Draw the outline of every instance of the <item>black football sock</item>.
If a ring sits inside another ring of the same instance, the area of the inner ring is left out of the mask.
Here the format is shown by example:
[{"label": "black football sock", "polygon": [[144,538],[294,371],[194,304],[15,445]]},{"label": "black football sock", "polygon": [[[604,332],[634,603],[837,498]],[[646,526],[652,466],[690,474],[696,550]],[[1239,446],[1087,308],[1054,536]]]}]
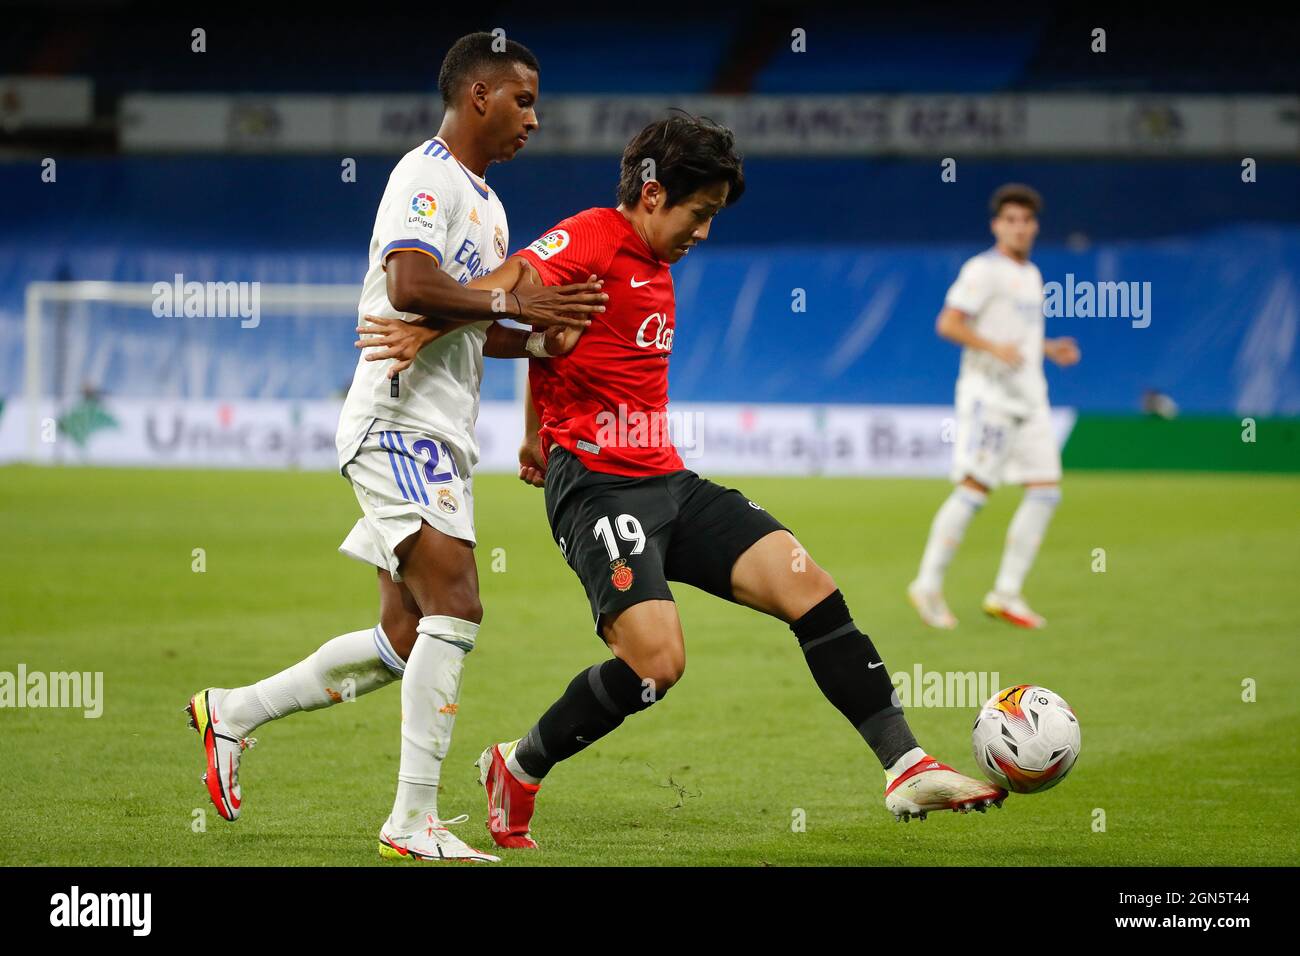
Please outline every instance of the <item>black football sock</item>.
[{"label": "black football sock", "polygon": [[870,639],[856,628],[842,593],[837,589],[790,626],[800,644],[814,679],[824,695],[850,722],[864,738],[884,767],[888,768],[917,744],[904,718],[902,708],[886,667]]},{"label": "black football sock", "polygon": [[666,695],[666,691],[657,690],[652,694],[631,667],[617,657],[582,671],[573,679],[562,696],[549,708],[516,747],[515,758],[524,772],[539,779],[545,776],[555,764],[572,756],[618,727],[627,716],[645,709]]}]

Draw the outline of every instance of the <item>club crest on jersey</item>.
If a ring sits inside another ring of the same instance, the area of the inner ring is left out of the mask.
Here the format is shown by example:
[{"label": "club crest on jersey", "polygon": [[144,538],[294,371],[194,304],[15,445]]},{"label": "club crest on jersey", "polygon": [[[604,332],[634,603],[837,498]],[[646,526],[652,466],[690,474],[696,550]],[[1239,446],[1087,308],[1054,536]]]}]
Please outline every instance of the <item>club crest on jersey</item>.
[{"label": "club crest on jersey", "polygon": [[627,565],[626,559],[621,558],[611,562],[611,582],[614,587],[621,592],[626,592],[632,586],[634,578],[633,572]]},{"label": "club crest on jersey", "polygon": [[499,258],[504,259],[507,251],[505,238],[502,230],[500,226],[496,226],[494,234],[494,248]]},{"label": "club crest on jersey", "polygon": [[570,240],[569,234],[564,229],[557,229],[543,236],[532,243],[529,247],[539,258],[548,259],[559,252],[566,248]]},{"label": "club crest on jersey", "polygon": [[445,488],[439,490],[437,494],[437,505],[440,510],[449,515],[453,515],[458,512],[459,508],[458,502],[452,492]]}]

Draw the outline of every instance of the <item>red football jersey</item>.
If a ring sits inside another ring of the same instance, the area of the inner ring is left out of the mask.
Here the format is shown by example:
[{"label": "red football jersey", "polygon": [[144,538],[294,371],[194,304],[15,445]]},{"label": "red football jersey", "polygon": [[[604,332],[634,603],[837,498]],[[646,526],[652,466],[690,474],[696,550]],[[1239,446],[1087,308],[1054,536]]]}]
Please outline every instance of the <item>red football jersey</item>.
[{"label": "red football jersey", "polygon": [[544,458],[553,442],[571,451],[592,471],[636,477],[655,476],[685,468],[668,432],[668,368],[674,333],[674,293],[669,264],[658,259],[620,211],[611,208],[591,208],[567,219],[518,254],[534,266],[547,286],[584,282],[591,274],[603,279],[608,300],[605,313],[595,313],[572,353],[552,359],[530,359],[531,386],[539,414],[541,443]]}]

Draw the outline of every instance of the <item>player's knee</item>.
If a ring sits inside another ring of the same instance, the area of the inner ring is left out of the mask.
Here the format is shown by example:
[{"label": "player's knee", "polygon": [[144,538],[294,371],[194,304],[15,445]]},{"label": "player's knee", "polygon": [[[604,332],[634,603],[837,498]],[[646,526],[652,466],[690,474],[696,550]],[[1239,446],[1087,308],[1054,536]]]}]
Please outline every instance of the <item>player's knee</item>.
[{"label": "player's knee", "polygon": [[818,565],[813,564],[808,567],[807,576],[801,589],[805,595],[815,602],[819,602],[838,588],[832,576]]},{"label": "player's knee", "polygon": [[682,679],[685,669],[685,658],[684,651],[679,649],[668,650],[666,649],[637,662],[634,667],[646,690],[660,696]]},{"label": "player's knee", "polygon": [[395,611],[387,610],[381,613],[380,625],[392,649],[403,661],[408,660],[418,635],[419,617],[400,610]]},{"label": "player's knee", "polygon": [[449,615],[476,624],[481,624],[484,615],[482,603],[476,594],[464,596],[457,601],[457,609],[453,612],[449,612]]},{"label": "player's knee", "polygon": [[470,583],[460,583],[443,591],[438,597],[435,608],[431,609],[428,614],[452,617],[475,624],[481,624],[484,614],[483,608],[476,585]]},{"label": "player's knee", "polygon": [[798,619],[838,589],[833,577],[818,565],[809,560],[802,574],[796,576],[796,586],[785,592],[785,605],[782,616],[789,624]]}]

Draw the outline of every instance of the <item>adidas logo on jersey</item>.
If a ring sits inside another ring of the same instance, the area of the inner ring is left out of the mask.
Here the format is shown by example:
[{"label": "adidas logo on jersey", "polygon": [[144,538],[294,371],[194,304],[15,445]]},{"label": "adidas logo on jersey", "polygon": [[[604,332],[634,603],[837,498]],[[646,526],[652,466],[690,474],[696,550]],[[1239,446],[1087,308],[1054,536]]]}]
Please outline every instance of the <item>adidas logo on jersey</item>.
[{"label": "adidas logo on jersey", "polygon": [[481,221],[477,213],[477,209],[472,207],[469,216],[469,221],[475,224],[481,225]]}]

